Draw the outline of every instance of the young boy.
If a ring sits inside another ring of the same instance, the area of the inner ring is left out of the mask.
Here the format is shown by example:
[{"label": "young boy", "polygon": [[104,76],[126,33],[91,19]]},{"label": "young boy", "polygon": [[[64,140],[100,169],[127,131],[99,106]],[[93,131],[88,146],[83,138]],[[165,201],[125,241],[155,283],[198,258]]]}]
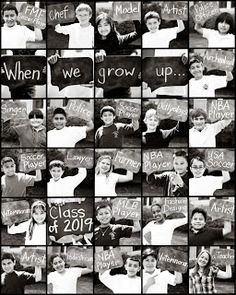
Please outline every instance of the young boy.
[{"label": "young boy", "polygon": [[4,21],[4,25],[1,29],[1,43],[2,49],[20,48],[25,49],[27,48],[27,42],[29,41],[33,42],[38,41],[42,41],[43,39],[41,30],[35,27],[33,31],[22,25],[17,25],[17,21],[18,11],[16,7],[11,4],[7,4],[3,7],[2,12],[2,16]]},{"label": "young boy", "polygon": [[[187,217],[175,219],[166,219],[164,214],[163,214],[161,210],[162,206],[161,205],[157,203],[153,203],[151,207],[151,211],[155,220],[149,222],[143,229],[143,244],[150,245],[171,245],[171,242],[173,235],[175,229],[187,223],[188,222]],[[147,236],[151,236],[151,238],[149,242],[146,238]]]},{"label": "young boy", "polygon": [[22,271],[15,271],[14,269],[16,264],[16,260],[14,256],[10,253],[3,253],[1,259],[1,264],[3,271],[1,275],[1,293],[4,294],[25,294],[24,289],[25,286],[30,284],[34,284],[42,280],[42,272],[41,267],[37,266],[35,266],[35,273],[33,274],[28,272]]},{"label": "young boy", "polygon": [[143,273],[142,271],[143,279],[142,281],[143,285],[143,293],[146,294],[168,294],[168,285],[176,286],[176,284],[181,284],[183,280],[182,278],[182,274],[178,272],[175,271],[174,274],[171,273],[167,270],[165,270],[157,269],[157,254],[155,250],[148,248],[143,251],[142,259],[143,265]]},{"label": "young boy", "polygon": [[37,109],[35,109],[30,112],[28,116],[29,122],[27,123],[16,126],[10,126],[10,119],[7,123],[6,121],[7,127],[4,128],[4,134],[6,134],[9,136],[18,138],[20,145],[20,147],[46,147],[46,129],[44,125],[43,124],[44,120],[44,116],[41,110]]},{"label": "young boy", "polygon": [[78,19],[79,23],[76,23],[64,26],[60,26],[60,24],[59,24],[55,26],[55,30],[57,33],[61,33],[65,35],[69,35],[69,44],[68,48],[75,48],[73,49],[80,48],[93,48],[94,46],[94,27],[91,25],[90,20],[92,16],[92,10],[91,8],[88,4],[82,3],[77,6],[77,7],[75,11],[76,15],[77,20]]},{"label": "young boy", "polygon": [[67,115],[64,109],[62,108],[56,108],[53,113],[53,116],[52,121],[55,128],[54,129],[47,132],[47,140],[48,147],[62,147],[64,148],[75,147],[76,143],[82,140],[82,139],[86,138],[87,134],[89,131],[93,130],[94,126],[93,121],[88,122],[86,126],[66,126],[67,120]]},{"label": "young boy", "polygon": [[142,44],[143,48],[169,48],[170,41],[174,39],[176,39],[178,33],[184,30],[185,26],[182,20],[177,20],[177,27],[161,29],[159,29],[161,22],[161,18],[159,14],[154,11],[150,11],[144,15],[144,21],[149,32],[144,33],[143,35]]},{"label": "young boy", "polygon": [[125,265],[125,269],[127,273],[127,274],[123,275],[125,274],[110,275],[110,270],[107,270],[102,273],[99,273],[99,278],[102,283],[110,289],[111,289],[114,294],[141,294],[141,278],[136,274],[140,271],[141,267],[140,265],[141,263],[139,258],[134,256],[129,256],[126,260]]},{"label": "young boy", "polygon": [[222,189],[223,183],[227,183],[230,179],[230,175],[228,171],[222,171],[222,176],[213,176],[211,175],[203,176],[206,169],[205,164],[205,160],[200,156],[194,156],[190,162],[190,169],[194,177],[189,179],[189,196],[213,196],[215,191],[218,189]]},{"label": "young boy", "polygon": [[216,96],[215,91],[216,89],[223,88],[227,86],[227,82],[233,80],[233,76],[231,72],[229,71],[225,71],[226,75],[222,76],[210,75],[205,75],[203,74],[204,70],[203,60],[200,56],[196,56],[192,58],[191,57],[189,64],[189,70],[191,74],[194,77],[189,80],[189,97],[214,97]]},{"label": "young boy", "polygon": [[224,227],[222,228],[211,228],[206,225],[207,215],[207,214],[204,209],[200,208],[196,208],[192,211],[191,218],[191,226],[189,232],[189,244],[192,246],[208,245],[212,245],[219,240],[223,239],[226,235],[230,233],[232,229],[231,225],[231,221],[224,221]]},{"label": "young boy", "polygon": [[121,148],[123,143],[123,136],[128,135],[133,133],[139,128],[139,124],[138,120],[132,120],[132,124],[114,123],[114,122],[116,115],[115,110],[113,107],[109,106],[105,106],[101,109],[100,114],[101,119],[104,123],[104,125],[97,129],[95,136],[95,146],[98,147],[107,147],[105,148],[112,147]]},{"label": "young boy", "polygon": [[41,172],[41,170],[37,170],[34,172],[36,172],[35,176],[23,173],[18,172],[17,174],[16,171],[16,165],[14,160],[10,157],[6,157],[2,158],[1,163],[2,170],[4,174],[1,178],[2,193],[2,197],[25,197],[26,195],[26,188],[30,186],[34,186],[34,182],[36,182],[41,181],[42,177]]},{"label": "young boy", "polygon": [[96,217],[100,224],[96,229],[95,227],[94,233],[95,245],[98,246],[106,245],[107,246],[119,246],[120,238],[124,237],[126,238],[130,238],[132,234],[132,233],[141,231],[140,230],[140,225],[139,221],[134,221],[132,226],[117,224],[112,224],[110,223],[113,216],[112,215],[112,209],[110,205],[106,203],[98,205],[97,204],[96,211]]},{"label": "young boy", "polygon": [[163,196],[188,196],[188,162],[187,155],[185,151],[178,151],[174,153],[173,158],[173,165],[174,171],[167,171],[160,174],[157,174],[153,173],[147,176],[147,183],[152,185],[161,186],[163,187]]},{"label": "young boy", "polygon": [[192,147],[216,147],[216,135],[219,133],[226,127],[230,124],[232,120],[222,120],[215,123],[210,124],[206,123],[207,118],[207,114],[203,109],[197,108],[199,109],[194,109],[191,113],[191,120],[193,124],[193,126],[189,131],[189,146]]},{"label": "young boy", "polygon": [[64,175],[65,167],[64,162],[59,160],[54,160],[49,163],[49,170],[51,177],[52,177],[48,183],[47,189],[48,197],[73,197],[75,188],[85,179],[87,175],[87,171],[86,168],[79,168],[77,174],[73,176],[69,176],[62,178],[63,173]]}]

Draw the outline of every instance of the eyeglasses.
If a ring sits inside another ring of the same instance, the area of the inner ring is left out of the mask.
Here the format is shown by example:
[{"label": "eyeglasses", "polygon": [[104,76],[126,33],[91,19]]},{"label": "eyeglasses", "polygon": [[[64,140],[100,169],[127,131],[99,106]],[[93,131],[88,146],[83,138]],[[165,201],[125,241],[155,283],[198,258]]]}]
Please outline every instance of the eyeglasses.
[{"label": "eyeglasses", "polygon": [[201,170],[205,168],[204,166],[191,166],[191,168],[197,170]]}]

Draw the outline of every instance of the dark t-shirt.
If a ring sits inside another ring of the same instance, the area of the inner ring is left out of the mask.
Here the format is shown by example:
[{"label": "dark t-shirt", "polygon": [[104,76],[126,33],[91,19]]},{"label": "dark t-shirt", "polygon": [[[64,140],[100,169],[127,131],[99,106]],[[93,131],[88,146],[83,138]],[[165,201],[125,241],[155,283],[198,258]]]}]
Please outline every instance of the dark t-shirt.
[{"label": "dark t-shirt", "polygon": [[189,245],[195,245],[193,246],[204,245],[213,245],[215,241],[223,239],[223,230],[220,228],[204,228],[197,233],[195,234],[190,228],[189,235]]},{"label": "dark t-shirt", "polygon": [[24,294],[24,288],[26,285],[33,284],[35,283],[35,279],[33,274],[26,272],[17,272],[15,271],[9,274],[6,274],[4,285],[2,285],[1,292],[3,294]]}]

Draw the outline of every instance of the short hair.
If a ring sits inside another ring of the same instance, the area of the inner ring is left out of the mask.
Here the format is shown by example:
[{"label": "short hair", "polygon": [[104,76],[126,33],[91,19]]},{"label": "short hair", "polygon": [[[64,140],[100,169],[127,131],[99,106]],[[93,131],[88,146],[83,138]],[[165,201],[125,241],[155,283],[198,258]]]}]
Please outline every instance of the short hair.
[{"label": "short hair", "polygon": [[113,113],[114,116],[116,116],[116,113],[114,108],[110,106],[105,106],[101,109],[100,113],[100,117],[102,117],[104,112],[109,112]]},{"label": "short hair", "polygon": [[154,202],[151,206],[151,211],[153,207],[156,206],[160,207],[161,210],[162,206],[160,203]]},{"label": "short hair", "polygon": [[181,150],[180,151],[176,151],[173,155],[173,158],[178,157],[182,157],[186,159],[187,162],[188,160],[188,156],[186,152],[187,151]]},{"label": "short hair", "polygon": [[4,15],[4,12],[7,11],[11,10],[15,11],[16,15],[18,15],[18,11],[16,7],[14,5],[10,4],[6,4],[3,8],[2,11],[2,15]]},{"label": "short hair", "polygon": [[203,116],[206,121],[207,119],[207,115],[206,111],[202,110],[204,109],[198,108],[197,109],[193,109],[191,112],[190,117],[191,115],[191,119],[198,118],[196,117]]},{"label": "short hair", "polygon": [[65,165],[63,161],[59,160],[52,160],[49,164],[49,170],[50,170],[54,167],[61,167],[63,171],[64,169],[65,171]]},{"label": "short hair", "polygon": [[148,248],[144,250],[142,254],[142,260],[146,259],[148,256],[153,256],[157,261],[157,254],[155,250],[151,248]]},{"label": "short hair", "polygon": [[203,163],[205,167],[205,159],[203,155],[195,155],[197,156],[193,156],[190,162],[190,166],[192,166],[194,160],[197,160],[203,162]]},{"label": "short hair", "polygon": [[11,253],[3,253],[1,257],[1,261],[6,260],[4,259],[9,259],[13,261],[14,263],[16,260],[13,254]]},{"label": "short hair", "polygon": [[139,267],[141,265],[141,261],[139,257],[137,255],[131,256],[133,255],[130,255],[126,258],[125,263],[127,263],[127,260],[131,260],[139,263]]},{"label": "short hair", "polygon": [[9,162],[13,162],[15,165],[15,162],[13,158],[11,157],[6,157],[2,158],[1,162],[1,166],[2,166],[7,163]]},{"label": "short hair", "polygon": [[147,110],[145,114],[144,121],[145,124],[147,120],[147,119],[154,116],[158,118],[157,110],[153,108],[152,108],[148,110]]},{"label": "short hair", "polygon": [[218,23],[222,22],[226,22],[230,27],[228,33],[234,33],[234,21],[233,17],[230,13],[226,12],[221,13],[216,19],[215,24],[215,30],[218,30]]},{"label": "short hair", "polygon": [[34,109],[29,113],[28,118],[31,119],[35,117],[38,119],[43,119],[44,117],[44,116],[41,110],[39,109]]},{"label": "short hair", "polygon": [[202,214],[206,222],[207,216],[207,214],[205,210],[201,208],[198,208],[198,207],[194,209],[193,210],[191,214],[191,219],[193,217],[195,213],[199,213]]},{"label": "short hair", "polygon": [[61,258],[66,264],[66,255],[65,254],[57,253],[52,255],[51,256],[49,260],[49,263],[52,267],[53,263],[54,258],[58,257]]},{"label": "short hair", "polygon": [[100,204],[96,206],[95,210],[96,216],[101,208],[102,209],[103,209],[108,207],[112,212],[112,207],[110,203],[106,202],[102,202],[104,203],[100,203]]},{"label": "short hair", "polygon": [[92,15],[92,7],[91,9],[90,5],[84,3],[80,3],[76,8],[75,11],[76,13],[80,11],[84,10],[88,12],[89,12],[90,15]]},{"label": "short hair", "polygon": [[161,22],[161,18],[158,12],[154,11],[150,11],[146,13],[144,17],[144,22],[146,23],[148,19],[155,18],[157,18],[159,22],[160,20]]},{"label": "short hair", "polygon": [[197,63],[202,63],[203,65],[203,58],[199,55],[196,55],[192,56],[189,60],[189,66],[190,68],[192,64]]},{"label": "short hair", "polygon": [[61,114],[65,116],[66,119],[67,117],[67,115],[64,109],[59,107],[57,108],[53,111],[53,117],[58,114]]}]

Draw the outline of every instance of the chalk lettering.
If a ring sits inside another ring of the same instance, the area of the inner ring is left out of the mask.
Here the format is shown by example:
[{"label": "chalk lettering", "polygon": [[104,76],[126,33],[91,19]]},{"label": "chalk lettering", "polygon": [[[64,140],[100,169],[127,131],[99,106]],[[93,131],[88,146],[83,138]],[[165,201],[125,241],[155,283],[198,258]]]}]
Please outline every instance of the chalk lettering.
[{"label": "chalk lettering", "polygon": [[12,80],[10,79],[17,80],[40,80],[41,76],[41,74],[39,70],[22,70],[21,67],[21,62],[19,61],[18,60],[15,64],[15,65],[14,69],[8,68],[7,64],[4,61],[3,64],[3,68],[8,80]]}]

